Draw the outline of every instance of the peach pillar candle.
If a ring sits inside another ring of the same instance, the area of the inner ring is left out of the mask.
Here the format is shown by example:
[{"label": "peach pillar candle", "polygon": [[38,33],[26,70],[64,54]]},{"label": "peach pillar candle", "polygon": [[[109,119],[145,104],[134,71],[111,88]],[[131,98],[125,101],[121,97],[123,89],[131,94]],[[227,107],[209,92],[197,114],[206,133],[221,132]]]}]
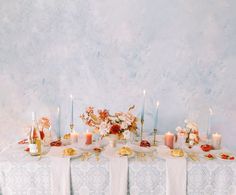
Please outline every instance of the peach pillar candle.
[{"label": "peach pillar candle", "polygon": [[86,143],[87,145],[92,144],[92,133],[87,131],[86,136]]},{"label": "peach pillar candle", "polygon": [[217,150],[221,148],[221,137],[223,136],[219,135],[221,134],[216,133],[212,134],[212,144],[213,148]]},{"label": "peach pillar candle", "polygon": [[165,135],[164,141],[165,139],[165,145],[169,147],[171,149],[173,149],[174,139],[174,134],[170,133],[172,132],[167,132]]}]

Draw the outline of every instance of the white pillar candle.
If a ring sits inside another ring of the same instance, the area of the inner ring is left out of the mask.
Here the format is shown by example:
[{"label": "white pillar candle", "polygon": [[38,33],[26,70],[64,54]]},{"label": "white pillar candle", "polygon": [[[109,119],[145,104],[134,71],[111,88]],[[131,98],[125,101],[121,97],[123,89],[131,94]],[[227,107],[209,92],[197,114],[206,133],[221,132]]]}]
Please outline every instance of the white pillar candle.
[{"label": "white pillar candle", "polygon": [[216,133],[212,134],[212,144],[213,148],[217,150],[221,148],[221,137],[223,136],[219,135],[221,134]]},{"label": "white pillar candle", "polygon": [[79,134],[77,132],[73,132],[70,134],[71,142],[73,143],[77,143],[78,141]]}]

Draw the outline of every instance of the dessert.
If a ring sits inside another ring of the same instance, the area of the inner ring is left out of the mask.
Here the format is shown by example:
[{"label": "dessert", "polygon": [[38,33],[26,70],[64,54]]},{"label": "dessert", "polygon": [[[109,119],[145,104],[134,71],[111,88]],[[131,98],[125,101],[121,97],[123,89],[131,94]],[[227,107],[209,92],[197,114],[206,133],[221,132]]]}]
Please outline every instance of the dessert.
[{"label": "dessert", "polygon": [[183,157],[184,155],[184,153],[182,149],[175,149],[171,150],[171,155],[175,157]]},{"label": "dessert", "polygon": [[213,155],[209,153],[209,154],[204,155],[204,157],[208,159],[208,160],[212,160],[215,159],[214,155]]},{"label": "dessert", "polygon": [[68,156],[72,156],[76,154],[77,152],[75,149],[71,148],[67,148],[63,150],[63,155]]},{"label": "dessert", "polygon": [[59,140],[55,141],[54,141],[50,143],[50,146],[61,146],[62,144],[63,143]]},{"label": "dessert", "polygon": [[207,152],[213,149],[211,145],[205,144],[206,145],[201,145],[201,149],[205,152]]},{"label": "dessert", "polygon": [[124,156],[129,156],[133,154],[133,152],[131,148],[127,147],[123,146],[125,147],[120,148],[118,152],[119,155]]},{"label": "dessert", "polygon": [[151,145],[147,140],[143,140],[140,142],[140,146],[143,147],[151,147]]}]

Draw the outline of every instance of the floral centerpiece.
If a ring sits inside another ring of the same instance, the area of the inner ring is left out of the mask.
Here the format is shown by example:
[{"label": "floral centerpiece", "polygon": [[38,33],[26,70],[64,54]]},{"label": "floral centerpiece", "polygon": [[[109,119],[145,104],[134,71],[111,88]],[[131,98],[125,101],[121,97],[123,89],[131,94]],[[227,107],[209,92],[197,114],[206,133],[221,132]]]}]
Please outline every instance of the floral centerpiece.
[{"label": "floral centerpiece", "polygon": [[133,110],[135,106],[133,106],[128,109],[128,112],[117,112],[111,115],[107,109],[100,110],[102,109],[97,110],[97,112],[95,112],[94,107],[89,107],[87,108],[85,113],[80,116],[84,123],[90,127],[94,128],[94,133],[98,133],[103,137],[110,135],[117,135],[119,139],[129,139],[130,135],[131,132],[136,133],[137,127],[137,117],[130,112]]},{"label": "floral centerpiece", "polygon": [[198,125],[193,121],[187,120],[183,121],[185,122],[185,126],[184,128],[180,127],[177,127],[176,130],[178,133],[178,135],[182,135],[185,136],[186,140],[185,141],[189,146],[190,148],[195,145],[199,143],[200,140],[199,135]]}]

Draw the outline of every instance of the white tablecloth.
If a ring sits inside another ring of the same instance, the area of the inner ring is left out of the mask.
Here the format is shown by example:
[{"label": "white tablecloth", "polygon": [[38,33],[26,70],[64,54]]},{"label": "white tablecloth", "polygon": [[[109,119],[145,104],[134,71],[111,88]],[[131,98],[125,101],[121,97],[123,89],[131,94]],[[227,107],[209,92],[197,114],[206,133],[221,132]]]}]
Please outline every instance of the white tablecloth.
[{"label": "white tablecloth", "polygon": [[[34,194],[47,195],[51,194],[52,185],[51,180],[52,173],[51,170],[52,165],[49,158],[44,157],[40,160],[36,157],[32,157],[22,150],[26,147],[25,146],[19,145],[13,145],[12,147],[0,154],[0,194],[13,195]],[[187,165],[187,194],[190,195],[227,195],[236,195],[236,162],[227,162],[220,160],[207,161],[203,160],[199,162],[195,162],[188,160]],[[109,194],[109,161],[105,158],[101,156],[98,162],[95,158],[91,158],[87,161],[81,161],[78,159],[71,160],[71,194],[76,194],[80,195],[93,194],[101,195],[105,194]],[[166,195],[166,163],[164,159],[158,158],[154,160],[140,161],[133,159],[129,160],[128,193],[132,195],[155,195],[157,194]]]}]

